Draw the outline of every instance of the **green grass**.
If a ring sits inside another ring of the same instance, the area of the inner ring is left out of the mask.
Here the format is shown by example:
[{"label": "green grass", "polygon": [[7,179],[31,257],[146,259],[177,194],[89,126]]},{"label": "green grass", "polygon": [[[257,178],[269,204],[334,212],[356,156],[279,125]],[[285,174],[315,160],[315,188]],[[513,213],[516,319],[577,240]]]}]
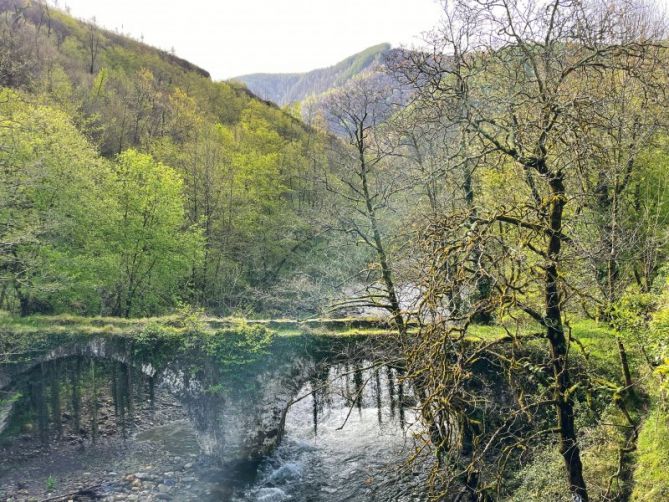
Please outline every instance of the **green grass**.
[{"label": "green grass", "polygon": [[[574,343],[571,350],[580,353],[584,350],[589,358],[593,358],[601,362],[610,362],[617,357],[617,351],[615,334],[613,330],[605,324],[590,320],[580,320],[566,325],[567,335],[571,334]],[[492,341],[510,334],[518,337],[529,336],[533,337],[537,334],[543,334],[544,330],[537,324],[532,323],[519,327],[509,325],[506,329],[502,326],[496,325],[471,325],[468,329],[466,338],[472,341]]]},{"label": "green grass", "polygon": [[669,500],[669,413],[656,402],[648,416],[643,423],[638,438],[636,456],[636,467],[634,473],[634,487],[631,500],[641,502],[652,502],[664,500]]},{"label": "green grass", "polygon": [[[357,336],[383,336],[394,332],[388,327],[383,327],[378,319],[315,319],[304,321],[289,319],[267,320],[248,320],[237,317],[220,318],[203,316],[195,321],[196,326],[178,314],[159,317],[129,319],[114,317],[84,317],[67,314],[49,316],[37,315],[25,317],[12,316],[5,312],[0,311],[0,358],[3,353],[39,350],[53,345],[72,336],[94,336],[137,337],[149,331],[162,333],[171,336],[178,336],[194,330],[211,335],[220,331],[257,325],[264,326],[278,336],[287,337],[307,335],[352,337]],[[355,327],[354,323],[363,323]]]},{"label": "green grass", "polygon": [[573,350],[578,350],[578,342],[582,345],[589,357],[595,358],[600,361],[611,361],[612,357],[617,358],[616,336],[614,330],[605,324],[590,320],[583,320],[571,323],[571,334],[577,343]]}]

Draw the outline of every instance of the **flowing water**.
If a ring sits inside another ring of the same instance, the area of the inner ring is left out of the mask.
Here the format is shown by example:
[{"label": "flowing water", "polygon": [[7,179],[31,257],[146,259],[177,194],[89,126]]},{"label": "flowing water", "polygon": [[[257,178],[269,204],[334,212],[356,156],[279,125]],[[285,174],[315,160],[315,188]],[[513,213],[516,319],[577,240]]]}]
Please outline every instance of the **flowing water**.
[{"label": "flowing water", "polygon": [[403,467],[404,461],[413,450],[414,415],[409,406],[413,400],[399,379],[396,370],[385,367],[362,370],[340,365],[330,368],[325,377],[305,385],[300,394],[310,396],[292,405],[286,418],[286,435],[274,454],[263,462],[258,471],[258,478],[239,500],[285,500],[308,501],[383,500],[419,500],[419,491],[411,474]]},{"label": "flowing water", "polygon": [[419,477],[403,464],[412,451],[415,422],[413,394],[397,369],[364,361],[320,365],[293,396],[296,401],[286,412],[282,439],[276,448],[256,461],[222,466],[217,458],[204,454],[201,431],[189,408],[166,380],[126,361],[96,357],[72,356],[39,364],[13,378],[0,397],[0,499],[24,500],[67,494],[74,500],[195,500],[268,501],[422,500]]}]

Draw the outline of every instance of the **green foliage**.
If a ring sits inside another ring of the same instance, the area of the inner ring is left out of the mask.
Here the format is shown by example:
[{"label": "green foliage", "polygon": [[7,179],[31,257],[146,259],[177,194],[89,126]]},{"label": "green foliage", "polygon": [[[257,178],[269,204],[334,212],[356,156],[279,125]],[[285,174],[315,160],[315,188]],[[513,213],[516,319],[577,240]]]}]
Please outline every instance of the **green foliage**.
[{"label": "green foliage", "polygon": [[187,334],[203,333],[208,329],[206,323],[204,309],[195,307],[189,304],[183,303],[182,302],[177,305],[176,312],[176,319],[175,326],[183,330]]},{"label": "green foliage", "polygon": [[[648,349],[654,362],[659,365],[657,371],[662,374],[669,358],[669,281],[665,286],[660,297],[657,301],[657,309],[652,314],[650,321],[650,330],[648,336]],[[661,382],[666,386],[666,379]]]},{"label": "green foliage", "polygon": [[76,129],[67,115],[53,108],[31,103],[27,97],[6,89],[0,89],[0,144],[10,146],[0,151],[0,280],[5,291],[12,291],[21,311],[28,312],[47,302],[52,308],[75,309],[84,306],[95,283],[96,266],[90,256],[99,237],[96,226],[106,220],[103,189],[108,170],[107,163],[98,157],[92,147]]},{"label": "green foliage", "polygon": [[46,481],[46,491],[48,492],[52,492],[56,487],[56,479],[53,475],[49,475]]},{"label": "green foliage", "polygon": [[[606,425],[600,425],[598,420],[592,420],[587,423],[582,423],[582,440],[581,445],[583,454],[584,474],[591,496],[596,500],[607,500],[604,496],[608,491],[608,498],[619,497],[625,481],[615,477],[619,464],[619,451],[626,446],[623,430],[610,424],[623,424],[626,420],[615,406],[610,405],[603,411],[601,421]],[[566,502],[572,499],[564,488],[564,462],[555,443],[549,440],[533,448],[533,454],[528,461],[515,475],[511,481],[512,493],[506,500],[515,502],[541,500],[553,502]]]},{"label": "green foliage", "polygon": [[174,359],[184,345],[184,333],[172,326],[159,319],[155,319],[148,322],[133,334],[132,339],[132,347],[133,355],[139,360],[150,363],[157,368],[162,368],[165,364]]},{"label": "green foliage", "polygon": [[195,347],[217,362],[216,377],[208,387],[208,392],[213,393],[230,392],[241,395],[247,395],[258,388],[259,383],[256,378],[259,364],[264,367],[271,356],[270,349],[275,338],[275,332],[259,325],[249,325],[242,321],[230,328],[221,329],[197,338]]},{"label": "green foliage", "polygon": [[[13,232],[1,237],[18,252],[18,259],[4,251],[0,259],[0,306],[15,311],[71,312],[131,315],[162,314],[181,300],[198,303],[219,313],[242,309],[246,311],[273,309],[275,294],[268,291],[287,279],[313,245],[319,197],[306,173],[316,168],[313,158],[323,162],[321,138],[291,115],[258,100],[238,85],[211,81],[206,72],[174,56],[119,35],[76,20],[38,2],[25,1],[22,9],[13,10],[10,2],[0,8],[0,83],[23,92],[3,90],[0,102],[2,152],[2,190],[21,185],[22,190],[0,195],[0,232]],[[310,279],[302,274],[300,287],[311,287]],[[90,40],[94,40],[100,49],[92,54]],[[36,28],[48,18],[49,30]],[[16,226],[10,229],[5,223],[10,217]],[[289,301],[280,306],[293,308]]]},{"label": "green foliage", "polygon": [[29,97],[3,88],[0,92],[0,143],[11,146],[0,151],[0,280],[4,294],[1,300],[25,314],[36,310],[92,312],[107,309],[118,316],[158,311],[173,302],[178,288],[192,266],[200,261],[202,245],[199,230],[186,227],[181,178],[177,172],[145,155],[132,150],[123,152],[113,164],[101,158],[64,112],[31,102]]},{"label": "green foliage", "polygon": [[177,288],[185,282],[191,266],[197,266],[201,258],[202,245],[199,230],[185,227],[185,214],[182,196],[182,179],[174,169],[154,161],[150,155],[128,150],[119,156],[112,171],[110,190],[113,200],[117,205],[114,218],[110,221],[109,238],[112,263],[110,269],[111,273],[115,272],[113,308],[112,313],[126,317],[138,313],[159,311],[165,303],[171,304],[176,295]]},{"label": "green foliage", "polygon": [[648,329],[648,325],[652,314],[656,309],[658,300],[657,295],[650,293],[643,293],[635,291],[630,291],[623,295],[620,300],[613,305],[611,316],[612,320],[612,324],[618,331],[623,332],[627,331],[635,333],[639,333]]},{"label": "green foliage", "polygon": [[639,433],[636,456],[636,468],[634,472],[634,487],[631,500],[641,502],[649,502],[669,499],[669,471],[667,467],[669,463],[669,414],[659,406],[655,406],[644,422]]},{"label": "green foliage", "polygon": [[224,368],[231,372],[237,371],[241,367],[254,363],[265,355],[275,335],[274,332],[261,325],[250,325],[243,322],[237,326],[220,330],[207,336],[203,340],[202,348],[204,352],[216,358]]},{"label": "green foliage", "polygon": [[536,500],[543,500],[553,502],[566,502],[570,500],[569,494],[564,491],[564,483],[563,462],[556,445],[550,444],[543,449],[523,468],[516,473],[515,480],[520,486],[506,499],[510,502],[522,502]]}]

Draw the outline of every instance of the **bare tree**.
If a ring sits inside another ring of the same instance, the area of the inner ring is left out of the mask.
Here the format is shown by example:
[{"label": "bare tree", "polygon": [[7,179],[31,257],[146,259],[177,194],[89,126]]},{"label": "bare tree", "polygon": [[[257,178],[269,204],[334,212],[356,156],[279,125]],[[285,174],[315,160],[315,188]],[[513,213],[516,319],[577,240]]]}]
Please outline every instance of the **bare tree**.
[{"label": "bare tree", "polygon": [[423,107],[413,105],[394,114],[387,131],[388,140],[392,145],[387,149],[391,155],[397,159],[397,166],[408,171],[408,176],[412,178],[419,194],[427,200],[426,212],[437,214],[444,204],[448,204],[455,198],[451,191],[450,182],[457,177],[455,172],[462,157],[458,139],[459,127],[453,128],[430,116]]},{"label": "bare tree", "polygon": [[348,144],[345,148],[338,148],[337,157],[338,161],[337,178],[327,186],[348,209],[339,213],[339,220],[343,230],[359,239],[374,252],[380,277],[380,286],[373,281],[366,294],[346,303],[364,306],[381,307],[389,312],[400,334],[406,333],[406,322],[402,311],[388,251],[387,242],[383,235],[380,213],[388,209],[388,205],[393,196],[406,188],[400,176],[395,176],[384,169],[384,162],[389,156],[382,141],[378,139],[379,130],[392,113],[393,91],[381,77],[369,75],[364,75],[353,80],[343,88],[330,95],[324,104],[325,112],[333,129],[344,136]]},{"label": "bare tree", "polygon": [[[590,157],[595,140],[601,135],[595,119],[604,99],[598,88],[602,80],[623,76],[638,83],[653,79],[664,49],[660,42],[663,33],[643,7],[629,2],[548,0],[462,0],[446,6],[443,24],[435,33],[429,50],[411,53],[397,69],[402,78],[416,86],[417,98],[433,105],[468,132],[474,146],[485,153],[486,170],[502,176],[494,195],[476,206],[476,212],[461,211],[446,215],[430,227],[425,237],[427,255],[425,308],[434,320],[424,332],[432,358],[420,353],[417,364],[438,366],[432,381],[427,370],[421,374],[426,395],[441,400],[439,392],[444,365],[450,366],[448,353],[439,354],[452,335],[465,332],[474,315],[444,304],[444,300],[474,289],[479,277],[488,277],[499,312],[512,318],[525,318],[540,327],[547,344],[552,375],[551,396],[540,396],[530,405],[519,399],[518,407],[525,413],[551,405],[556,411],[555,425],[572,497],[574,501],[588,501],[575,419],[574,394],[584,382],[574,380],[569,358],[571,338],[566,323],[569,305],[580,293],[568,270],[583,247],[578,237],[580,201],[591,196],[587,182],[596,172]],[[647,138],[642,135],[630,139],[636,151]],[[479,497],[476,483],[467,483],[472,498]],[[476,263],[470,259],[473,248],[478,250]],[[522,342],[516,332],[508,336]]]},{"label": "bare tree", "polygon": [[101,48],[101,40],[99,31],[96,25],[96,20],[94,17],[89,24],[88,22],[87,46],[89,57],[89,72],[92,76],[95,71],[95,67],[98,55]]}]

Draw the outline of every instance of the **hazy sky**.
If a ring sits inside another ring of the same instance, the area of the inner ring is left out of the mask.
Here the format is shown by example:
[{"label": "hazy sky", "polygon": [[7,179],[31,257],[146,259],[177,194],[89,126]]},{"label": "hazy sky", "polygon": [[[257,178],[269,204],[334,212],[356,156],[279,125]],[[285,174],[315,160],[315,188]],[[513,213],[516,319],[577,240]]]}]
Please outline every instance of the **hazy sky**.
[{"label": "hazy sky", "polygon": [[118,29],[139,38],[142,34],[146,43],[168,50],[173,47],[178,55],[208,70],[216,80],[248,73],[305,71],[333,64],[344,58],[369,46],[384,42],[410,45],[418,41],[416,36],[434,26],[438,22],[440,10],[438,0],[57,0],[50,0],[62,8],[68,5],[73,16],[85,19],[95,16],[99,25],[109,29]]}]

